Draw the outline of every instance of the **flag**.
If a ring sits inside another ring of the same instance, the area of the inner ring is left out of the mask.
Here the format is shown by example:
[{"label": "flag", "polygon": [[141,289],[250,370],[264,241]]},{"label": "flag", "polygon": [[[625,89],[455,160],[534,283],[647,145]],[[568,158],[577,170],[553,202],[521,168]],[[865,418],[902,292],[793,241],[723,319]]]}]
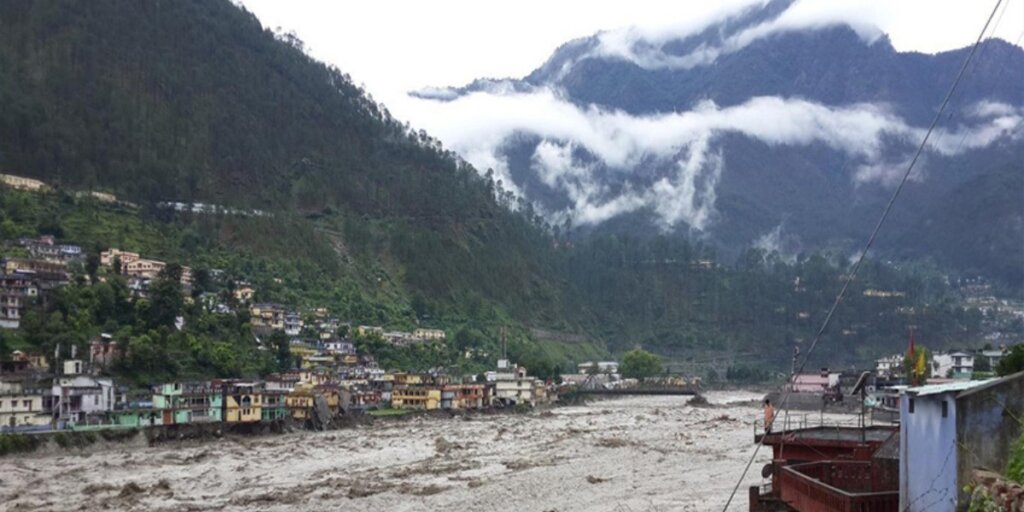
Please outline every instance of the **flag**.
[{"label": "flag", "polygon": [[914,342],[913,329],[911,329],[910,332],[909,347],[908,351],[907,356],[911,361],[915,361],[915,347]]},{"label": "flag", "polygon": [[919,353],[915,368],[915,373],[918,379],[922,379],[925,375],[927,364],[925,360],[925,351],[923,350]]}]

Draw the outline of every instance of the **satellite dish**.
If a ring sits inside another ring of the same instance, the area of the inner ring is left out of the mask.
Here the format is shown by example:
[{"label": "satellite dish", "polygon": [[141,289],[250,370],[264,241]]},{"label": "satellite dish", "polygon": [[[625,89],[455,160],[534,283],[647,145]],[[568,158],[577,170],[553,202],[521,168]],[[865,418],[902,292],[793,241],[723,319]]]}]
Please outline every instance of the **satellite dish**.
[{"label": "satellite dish", "polygon": [[862,372],[855,385],[851,393],[855,395],[862,392],[868,383],[868,379],[871,373],[872,372],[867,371]]}]

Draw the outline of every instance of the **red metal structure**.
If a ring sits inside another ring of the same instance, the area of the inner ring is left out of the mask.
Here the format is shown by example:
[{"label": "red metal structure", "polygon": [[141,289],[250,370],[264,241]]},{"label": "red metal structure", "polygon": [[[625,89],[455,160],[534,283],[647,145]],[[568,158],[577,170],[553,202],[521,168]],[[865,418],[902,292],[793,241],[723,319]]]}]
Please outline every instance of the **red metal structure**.
[{"label": "red metal structure", "polygon": [[890,426],[853,427],[833,426],[821,426],[788,430],[755,436],[756,441],[772,448],[774,460],[763,469],[762,476],[771,477],[771,486],[750,488],[750,512],[765,512],[784,511],[817,512],[833,511],[840,512],[896,511],[898,507],[898,463],[893,459],[879,456],[880,448],[898,443],[898,428]]}]

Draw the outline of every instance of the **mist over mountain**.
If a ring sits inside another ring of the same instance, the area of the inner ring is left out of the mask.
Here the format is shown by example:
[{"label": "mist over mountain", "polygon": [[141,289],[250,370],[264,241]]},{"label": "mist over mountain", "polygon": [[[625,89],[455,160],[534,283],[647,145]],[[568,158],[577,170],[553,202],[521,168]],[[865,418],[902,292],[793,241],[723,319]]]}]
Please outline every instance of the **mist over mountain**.
[{"label": "mist over mountain", "polygon": [[[670,233],[711,243],[726,255],[778,240],[774,247],[787,254],[823,249],[849,253],[864,241],[921,140],[970,48],[930,55],[896,51],[879,28],[801,2],[775,1],[666,29],[629,28],[604,32],[566,43],[532,73],[520,79],[481,79],[461,88],[431,88],[412,93],[457,119],[466,119],[466,129],[442,135],[443,141],[481,169],[492,168],[505,187],[533,202],[548,220],[577,235],[595,232]],[[992,203],[992,188],[975,185],[991,173],[1024,172],[1024,50],[1000,39],[984,41],[935,131],[876,250],[886,256],[928,256],[960,270],[1001,278],[1020,286],[1024,277],[1024,234],[1018,221],[1024,208],[1019,200],[988,215],[967,215],[965,222],[944,223],[946,204]],[[1009,242],[1004,246],[974,242],[976,234],[995,230]],[[915,229],[948,230],[940,237],[926,237]]]}]

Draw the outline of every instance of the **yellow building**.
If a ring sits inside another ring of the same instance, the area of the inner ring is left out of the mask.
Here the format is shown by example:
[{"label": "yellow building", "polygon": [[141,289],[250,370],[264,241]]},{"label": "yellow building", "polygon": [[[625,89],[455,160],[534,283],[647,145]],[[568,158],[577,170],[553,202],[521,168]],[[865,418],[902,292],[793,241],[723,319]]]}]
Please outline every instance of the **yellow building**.
[{"label": "yellow building", "polygon": [[228,383],[224,402],[225,412],[224,422],[233,423],[259,422],[262,418],[262,392],[255,383]]},{"label": "yellow building", "polygon": [[285,326],[285,318],[286,312],[283,306],[276,304],[255,304],[250,307],[250,322],[253,326],[270,328],[276,330],[284,330]]},{"label": "yellow building", "polygon": [[20,382],[0,382],[0,428],[23,428],[40,427],[50,424],[51,420],[50,415],[45,413],[43,407],[43,398],[41,393],[25,390]]},{"label": "yellow building", "polygon": [[360,337],[366,337],[372,334],[383,335],[384,331],[382,327],[376,326],[371,326],[361,325],[356,327],[356,331]]},{"label": "yellow building", "polygon": [[233,293],[235,299],[240,302],[247,303],[254,299],[255,289],[247,283],[239,283],[236,287]]},{"label": "yellow building", "polygon": [[102,266],[112,268],[114,263],[115,259],[119,259],[122,267],[121,269],[112,269],[119,273],[123,273],[126,265],[140,259],[139,253],[130,252],[126,251],[122,251],[116,248],[111,248],[100,253],[100,262]]},{"label": "yellow building", "polygon": [[418,387],[403,387],[401,388],[395,388],[392,392],[392,407],[397,408],[404,408],[424,410],[434,410],[439,408],[441,397],[441,390],[436,388]]},{"label": "yellow building", "polygon": [[312,386],[306,385],[300,385],[287,396],[285,401],[287,409],[294,420],[301,422],[311,418],[315,401],[315,397]]}]

